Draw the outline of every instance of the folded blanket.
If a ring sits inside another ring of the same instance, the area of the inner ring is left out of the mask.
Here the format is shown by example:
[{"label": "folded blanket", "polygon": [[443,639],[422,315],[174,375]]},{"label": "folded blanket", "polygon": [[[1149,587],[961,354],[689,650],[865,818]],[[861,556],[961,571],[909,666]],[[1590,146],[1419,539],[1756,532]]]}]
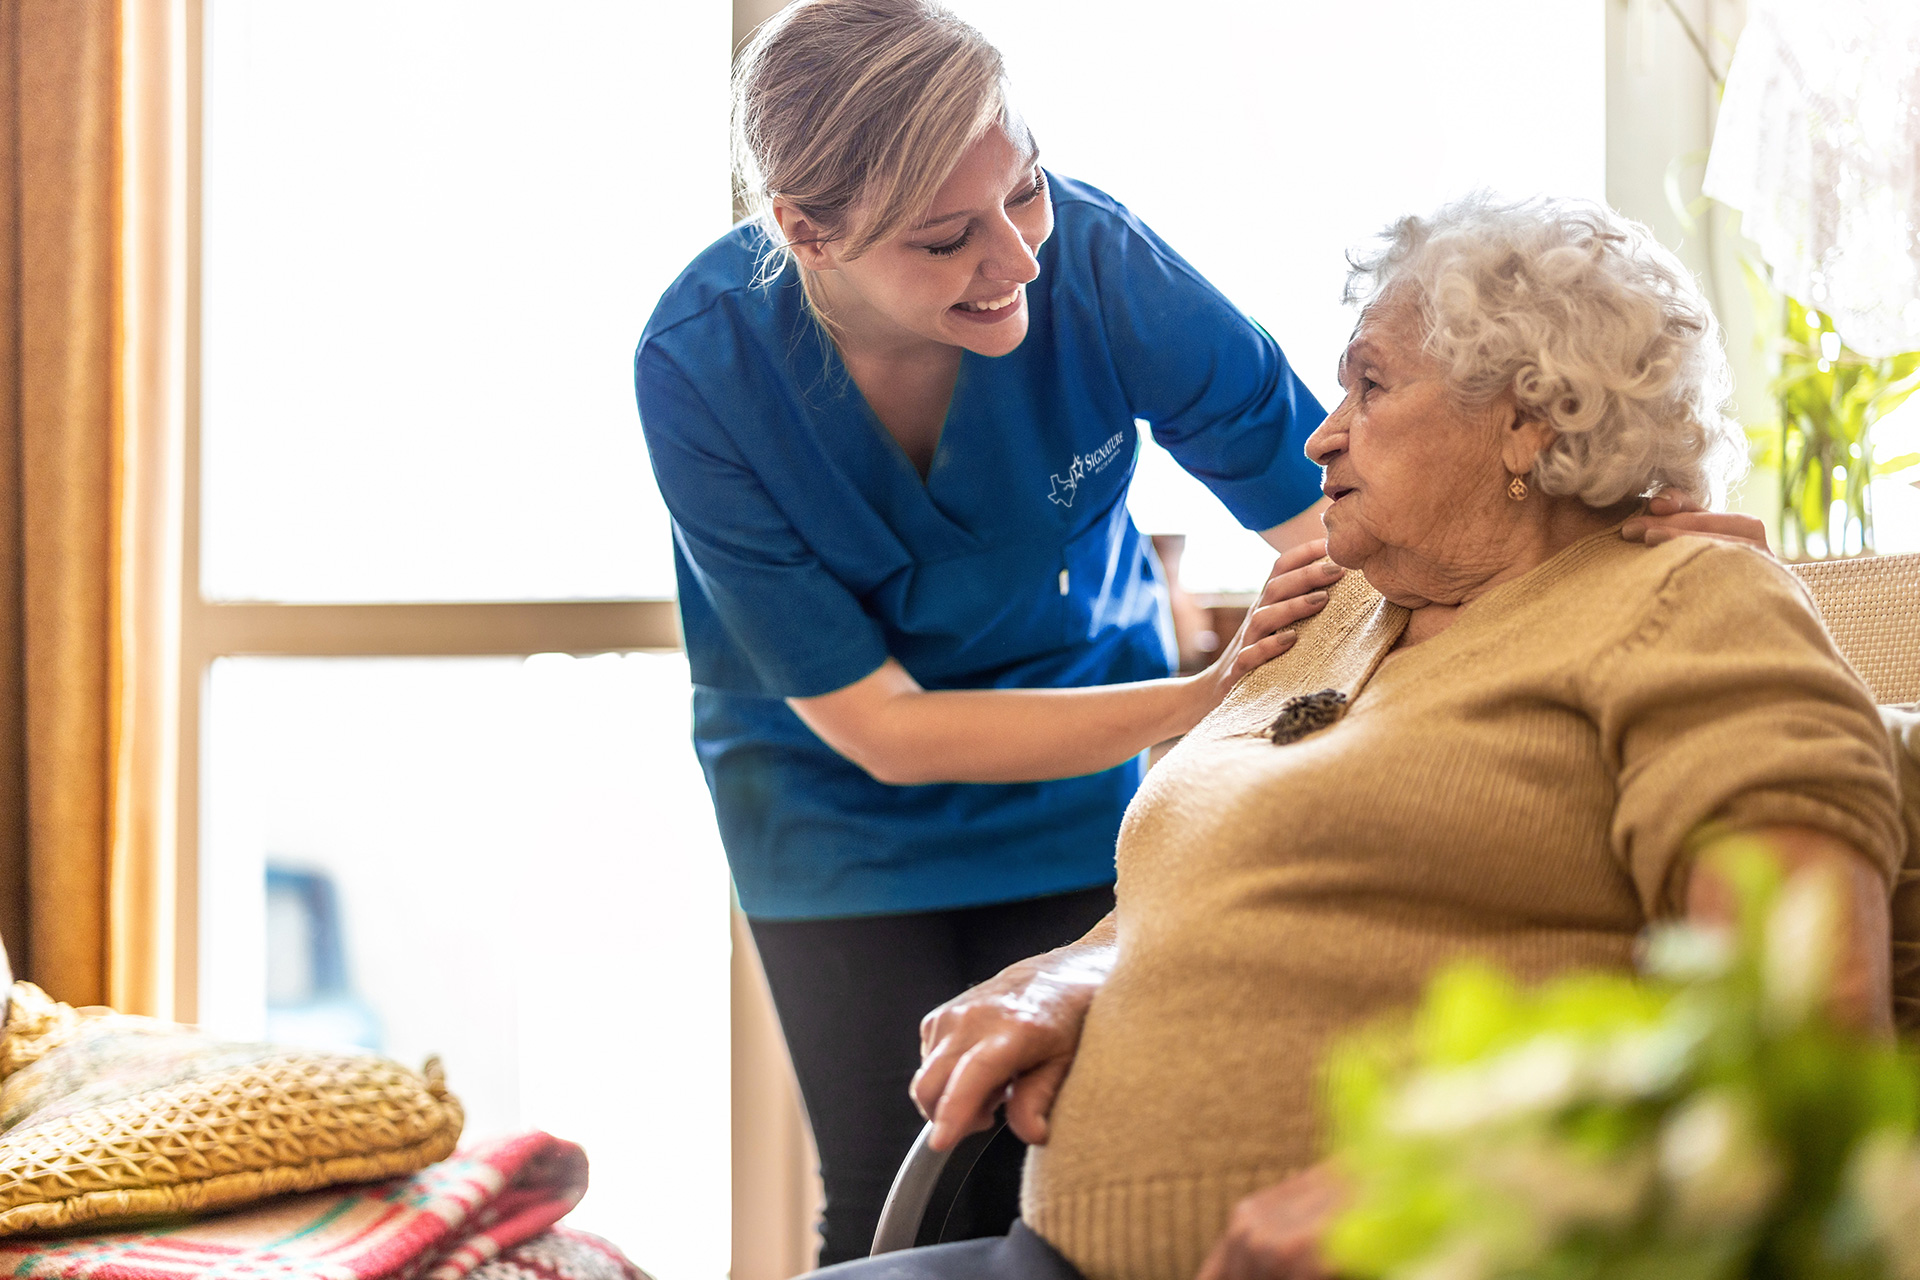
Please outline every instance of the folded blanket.
[{"label": "folded blanket", "polygon": [[223,1215],[138,1229],[63,1238],[9,1238],[0,1244],[0,1277],[82,1280],[379,1280],[645,1280],[615,1249],[583,1233],[549,1230],[579,1201],[587,1186],[587,1159],[579,1147],[539,1132],[476,1145],[413,1175],[375,1183],[272,1199]]},{"label": "folded blanket", "polygon": [[559,1226],[509,1250],[469,1272],[467,1280],[651,1280],[610,1243],[586,1233]]}]

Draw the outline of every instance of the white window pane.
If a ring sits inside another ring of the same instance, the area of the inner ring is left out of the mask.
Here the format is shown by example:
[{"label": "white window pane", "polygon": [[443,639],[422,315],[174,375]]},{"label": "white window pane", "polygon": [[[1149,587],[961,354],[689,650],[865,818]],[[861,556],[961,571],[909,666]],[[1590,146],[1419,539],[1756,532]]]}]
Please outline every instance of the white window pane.
[{"label": "white window pane", "polygon": [[652,484],[631,394],[631,352],[660,291],[729,221],[725,131],[730,9],[725,0],[208,0],[204,111],[204,591],[214,599],[349,600],[660,597],[673,594],[667,519]]},{"label": "white window pane", "polygon": [[1276,554],[1264,540],[1242,527],[1201,482],[1182,469],[1172,456],[1143,430],[1134,479],[1128,495],[1128,508],[1144,534],[1179,533],[1186,539],[1179,563],[1179,579],[1186,590],[1197,593],[1230,593],[1248,590],[1264,581]]},{"label": "white window pane", "polygon": [[413,1065],[436,1052],[467,1111],[468,1138],[540,1128],[584,1145],[592,1161],[592,1189],[568,1222],[607,1235],[662,1280],[720,1280],[729,1266],[729,883],[704,785],[687,742],[688,673],[678,654],[526,659],[225,659],[214,665],[209,710],[202,902],[201,1016],[216,1034],[323,1044],[360,1043]]},{"label": "white window pane", "polygon": [[[1291,0],[1221,0],[1170,6],[1160,0],[1117,0],[1095,7],[1020,0],[949,0],[1006,52],[1017,102],[1034,128],[1049,167],[1103,188],[1134,210],[1194,265],[1272,332],[1323,404],[1338,399],[1333,367],[1354,320],[1340,301],[1347,251],[1402,214],[1428,211],[1447,198],[1482,186],[1511,194],[1604,195],[1604,12],[1601,5],[1509,0],[1454,6],[1423,0],[1353,0],[1337,5]],[[1157,530],[1189,534],[1182,567],[1198,590],[1253,586],[1273,556],[1214,504],[1208,526]]]},{"label": "white window pane", "polygon": [[[1876,550],[1881,553],[1920,553],[1920,467],[1875,478],[1871,484]],[[1920,453],[1920,398],[1911,398],[1873,426],[1871,435],[1876,459],[1887,461]]]}]

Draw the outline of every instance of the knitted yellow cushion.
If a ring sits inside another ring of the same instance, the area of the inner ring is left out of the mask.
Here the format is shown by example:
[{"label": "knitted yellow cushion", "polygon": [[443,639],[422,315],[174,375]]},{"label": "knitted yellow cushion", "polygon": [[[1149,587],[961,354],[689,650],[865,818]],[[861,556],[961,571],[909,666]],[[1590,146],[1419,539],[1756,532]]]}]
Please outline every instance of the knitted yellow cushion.
[{"label": "knitted yellow cushion", "polygon": [[215,1040],[181,1025],[100,1010],[77,1010],[52,1000],[30,983],[14,983],[0,1058],[0,1235],[145,1219],[220,1209],[272,1195],[411,1173],[452,1153],[462,1126],[462,1111],[433,1059],[418,1073],[376,1056],[326,1053]]}]

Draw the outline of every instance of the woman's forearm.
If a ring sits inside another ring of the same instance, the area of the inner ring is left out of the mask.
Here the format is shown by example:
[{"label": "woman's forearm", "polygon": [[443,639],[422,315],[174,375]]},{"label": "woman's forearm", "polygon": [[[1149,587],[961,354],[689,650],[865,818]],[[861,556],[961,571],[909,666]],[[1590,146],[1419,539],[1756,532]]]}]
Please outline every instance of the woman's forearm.
[{"label": "woman's forearm", "polygon": [[1193,679],[1167,679],[1086,688],[926,691],[898,663],[891,660],[862,681],[823,697],[790,701],[797,714],[821,738],[882,782],[901,785],[940,782],[1023,782],[1087,774],[1118,766],[1156,743],[1186,732],[1209,707]]},{"label": "woman's forearm", "polygon": [[1283,554],[1239,630],[1212,666],[1194,676],[1090,687],[927,691],[892,657],[867,676],[830,694],[787,700],[800,719],[827,744],[884,783],[902,785],[943,782],[1000,783],[1037,781],[1095,773],[1124,763],[1148,747],[1191,729],[1250,670],[1286,652],[1296,637],[1289,627],[1321,610],[1342,570],[1322,560],[1324,541],[1310,541]]},{"label": "woman's forearm", "polygon": [[[1882,874],[1853,846],[1825,832],[1806,827],[1776,826],[1748,832],[1777,851],[1789,875],[1818,869],[1832,875],[1839,900],[1839,930],[1831,980],[1830,1008],[1834,1016],[1851,1026],[1890,1033],[1892,1029],[1891,952],[1888,888]],[[1694,868],[1687,883],[1686,908],[1689,918],[1711,925],[1732,925],[1738,899],[1731,885],[1708,864]]]}]

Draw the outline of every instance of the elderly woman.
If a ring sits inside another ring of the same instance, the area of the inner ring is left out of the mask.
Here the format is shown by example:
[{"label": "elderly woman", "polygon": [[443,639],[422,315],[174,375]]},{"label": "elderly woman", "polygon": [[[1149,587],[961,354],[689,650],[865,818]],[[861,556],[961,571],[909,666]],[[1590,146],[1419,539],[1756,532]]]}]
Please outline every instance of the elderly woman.
[{"label": "elderly woman", "polygon": [[1317,1274],[1312,1243],[1334,1197],[1316,1162],[1315,1075],[1331,1037],[1413,1001],[1436,966],[1470,953],[1532,980],[1571,968],[1626,968],[1648,922],[1678,915],[1720,917],[1728,894],[1689,859],[1704,831],[1737,830],[1772,837],[1794,862],[1830,864],[1852,889],[1841,1012],[1875,1026],[1888,1021],[1888,893],[1904,845],[1888,741],[1872,703],[1790,575],[1754,549],[1688,536],[1650,547],[1619,536],[1657,487],[1717,493],[1741,460],[1737,430],[1720,415],[1728,377],[1713,316],[1683,268],[1639,227],[1585,203],[1470,200],[1392,227],[1381,252],[1356,266],[1349,291],[1364,311],[1339,369],[1346,398],[1306,445],[1325,474],[1329,555],[1350,574],[1290,652],[1257,670],[1153,771],[1130,807],[1119,840],[1118,910],[1082,942],[1013,967],[927,1017],[916,1096],[945,1144],[983,1123],[1004,1096],[1014,1130],[1035,1144],[1015,1235],[858,1264],[866,1276],[1082,1274],[1094,1280],[1160,1280]]}]

